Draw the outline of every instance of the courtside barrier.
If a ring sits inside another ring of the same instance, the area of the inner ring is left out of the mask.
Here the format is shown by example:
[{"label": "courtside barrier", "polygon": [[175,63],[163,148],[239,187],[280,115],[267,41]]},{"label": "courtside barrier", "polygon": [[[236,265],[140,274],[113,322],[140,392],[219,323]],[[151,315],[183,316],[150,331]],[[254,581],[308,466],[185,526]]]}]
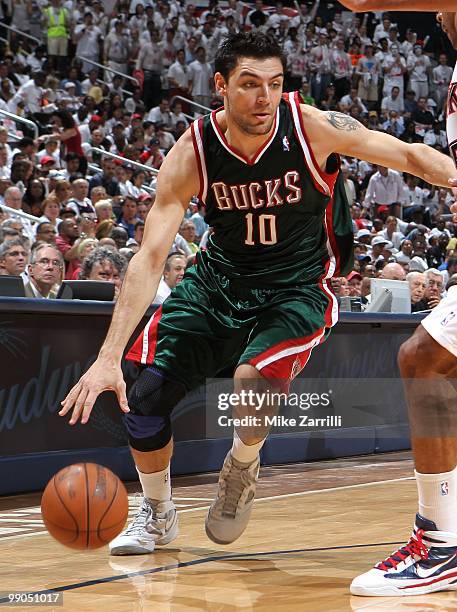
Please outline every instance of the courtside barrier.
[{"label": "courtside barrier", "polygon": [[[113,303],[57,300],[32,300],[24,298],[0,298],[0,495],[40,489],[57,470],[66,465],[80,461],[94,461],[108,466],[125,479],[137,479],[129,453],[121,415],[113,393],[105,393],[97,402],[89,422],[85,425],[68,426],[68,419],[57,416],[61,401],[82,373],[93,362],[107,331],[113,308]],[[355,379],[361,381],[360,394],[349,392],[335,409],[343,413],[343,422],[340,428],[325,427],[317,431],[302,430],[271,435],[264,446],[261,459],[264,464],[314,460],[407,449],[409,445],[407,420],[396,361],[399,345],[412,334],[423,315],[406,315],[343,313],[328,340],[314,349],[311,359],[296,381],[298,386],[311,380],[320,380],[335,388]],[[218,470],[231,443],[230,432],[224,437],[208,436],[205,415],[205,389],[199,389],[185,398],[175,409],[174,420],[175,451],[172,467],[175,474],[181,474]],[[129,386],[138,375],[138,367],[126,361],[123,368]],[[389,395],[383,396],[386,391],[369,382],[374,379],[391,381]],[[223,375],[229,378],[233,369],[228,363]],[[354,405],[354,394],[359,404]]]}]

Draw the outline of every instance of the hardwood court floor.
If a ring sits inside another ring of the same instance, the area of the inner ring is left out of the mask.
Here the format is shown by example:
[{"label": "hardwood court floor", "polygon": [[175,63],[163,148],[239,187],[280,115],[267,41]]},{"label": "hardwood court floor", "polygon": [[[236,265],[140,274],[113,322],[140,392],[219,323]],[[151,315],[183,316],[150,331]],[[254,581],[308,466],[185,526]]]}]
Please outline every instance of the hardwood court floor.
[{"label": "hardwood court floor", "polygon": [[[416,492],[411,459],[406,452],[315,463],[268,467],[261,470],[258,495],[250,525],[238,542],[226,547],[215,545],[208,540],[203,529],[206,510],[215,492],[217,474],[177,478],[174,482],[174,495],[179,506],[181,533],[176,541],[151,555],[136,557],[110,557],[106,549],[85,553],[64,548],[47,535],[40,520],[38,495],[0,497],[0,592],[18,591],[39,592],[49,589],[63,589],[63,606],[43,608],[57,610],[153,611],[158,612],[194,610],[228,611],[233,610],[310,611],[416,612],[457,610],[457,596],[451,592],[422,597],[388,598],[351,598],[348,588],[352,578],[389,554],[409,538],[416,507]],[[137,483],[129,485],[129,492],[137,491]]]}]

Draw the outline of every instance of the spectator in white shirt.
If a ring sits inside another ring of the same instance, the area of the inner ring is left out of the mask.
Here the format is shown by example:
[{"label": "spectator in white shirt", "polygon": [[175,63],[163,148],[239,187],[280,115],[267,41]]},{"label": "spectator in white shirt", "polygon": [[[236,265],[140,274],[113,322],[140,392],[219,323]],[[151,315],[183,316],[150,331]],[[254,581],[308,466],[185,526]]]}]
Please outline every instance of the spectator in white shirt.
[{"label": "spectator in white shirt", "polygon": [[384,205],[389,207],[389,211],[391,215],[397,217],[400,213],[400,206],[403,199],[404,182],[400,173],[394,170],[378,165],[378,171],[373,174],[369,181],[363,206],[367,208],[375,207],[375,213],[380,206]]},{"label": "spectator in white shirt", "polygon": [[17,98],[24,100],[26,110],[32,114],[41,112],[43,106],[41,106],[44,93],[43,87],[45,83],[46,77],[44,72],[39,71],[39,72],[34,73],[32,79],[29,80],[20,87],[17,92]]},{"label": "spectator in white shirt", "polygon": [[81,88],[83,95],[87,95],[91,89],[98,86],[98,68],[91,68],[88,72],[88,78],[84,79],[81,84]]},{"label": "spectator in white shirt", "polygon": [[177,51],[176,61],[169,67],[167,75],[170,91],[170,96],[180,95],[186,98],[189,94],[190,76],[189,66],[186,64],[185,57],[185,51],[181,49]]},{"label": "spectator in white shirt", "polygon": [[390,52],[387,54],[382,63],[382,67],[384,74],[383,96],[387,96],[394,86],[398,87],[400,90],[399,96],[402,100],[404,96],[404,80],[403,76],[407,71],[405,59],[400,54],[398,44],[392,44],[390,48]]},{"label": "spectator in white shirt", "polygon": [[393,244],[394,248],[400,249],[402,240],[404,240],[405,237],[403,233],[397,230],[397,218],[393,216],[389,216],[386,220],[386,228],[377,234],[385,238]]},{"label": "spectator in white shirt", "polygon": [[136,64],[136,70],[144,70],[144,84],[143,88],[144,94],[144,101],[145,105],[148,110],[158,104],[162,96],[162,87],[161,74],[163,70],[162,51],[160,44],[160,31],[151,27],[151,42],[143,43],[140,49]]},{"label": "spectator in white shirt", "polygon": [[115,174],[116,178],[118,182],[120,191],[120,195],[124,197],[131,194],[133,185],[129,179],[127,171],[125,167],[120,165],[116,167]]},{"label": "spectator in white shirt", "polygon": [[[76,54],[81,57],[93,60],[96,57],[95,62],[99,58],[100,48],[100,44],[102,37],[102,32],[100,28],[93,23],[93,16],[91,12],[86,12],[84,15],[84,23],[76,26],[74,31],[74,35],[77,45],[76,50]],[[92,68],[93,64],[85,61],[84,60],[82,69],[84,73]]]},{"label": "spectator in white shirt", "polygon": [[349,91],[350,85],[350,80],[353,70],[350,57],[344,50],[344,38],[338,38],[336,42],[336,49],[331,50],[331,60],[337,99],[339,99]]},{"label": "spectator in white shirt", "polygon": [[176,128],[176,124],[181,121],[184,122],[185,126],[188,127],[189,123],[186,117],[182,111],[182,106],[181,101],[177,100],[173,103],[171,121],[172,121],[173,129]]},{"label": "spectator in white shirt", "polygon": [[172,121],[172,114],[169,108],[169,102],[167,98],[162,98],[158,106],[155,107],[150,110],[147,116],[147,120],[155,124],[158,123],[163,124],[170,128],[173,126]]},{"label": "spectator in white shirt", "polygon": [[410,89],[415,92],[417,101],[420,97],[428,98],[429,90],[428,78],[431,67],[430,58],[426,55],[423,54],[422,45],[415,44],[413,53],[408,56],[407,63],[407,67],[410,79]]},{"label": "spectator in white shirt", "polygon": [[339,103],[340,109],[343,112],[348,112],[351,107],[355,105],[359,108],[362,114],[366,114],[368,111],[366,107],[363,103],[361,99],[357,94],[357,88],[351,87],[349,94],[342,97]]},{"label": "spectator in white shirt", "polygon": [[429,198],[431,194],[429,190],[419,187],[420,178],[408,174],[406,177],[406,183],[403,188],[403,204],[404,208],[417,207],[425,207],[425,200]]},{"label": "spectator in white shirt", "polygon": [[[104,60],[108,67],[119,72],[127,73],[129,54],[129,43],[127,37],[124,33],[124,23],[119,19],[114,22],[114,31],[111,31],[107,36],[104,42]],[[107,71],[105,73],[106,79],[109,83],[113,78],[113,73]]]},{"label": "spectator in white shirt", "polygon": [[347,165],[342,165],[342,171],[344,182],[344,186],[348,201],[350,206],[353,205],[356,199],[356,192],[355,185],[353,181],[350,177],[350,170]]},{"label": "spectator in white shirt", "polygon": [[172,133],[170,132],[165,124],[158,123],[156,126],[156,136],[160,142],[160,149],[164,151],[164,152],[168,152],[176,143],[176,141]]},{"label": "spectator in white shirt", "polygon": [[42,70],[43,63],[46,59],[46,47],[42,45],[38,45],[33,53],[28,55],[26,60],[27,64],[31,69],[33,71],[38,71]]},{"label": "spectator in white shirt", "polygon": [[0,144],[0,179],[10,179],[10,167],[8,163],[8,152],[5,145]]},{"label": "spectator in white shirt", "polygon": [[385,96],[382,100],[381,105],[381,111],[383,115],[387,116],[390,111],[395,111],[398,113],[404,113],[404,100],[403,96],[400,96],[400,88],[397,86],[392,87],[390,95]]},{"label": "spectator in white shirt", "polygon": [[190,87],[194,100],[198,103],[206,107],[210,107],[213,71],[210,64],[206,60],[206,50],[201,46],[196,49],[196,60],[190,63],[189,67],[190,71]]},{"label": "spectator in white shirt", "polygon": [[425,132],[424,139],[424,144],[431,146],[439,145],[445,150],[447,146],[447,138],[446,131],[441,129],[441,125],[439,121],[436,121],[432,129]]},{"label": "spectator in white shirt", "polygon": [[452,76],[453,70],[448,64],[448,58],[446,54],[442,53],[439,57],[439,65],[432,69],[432,79],[435,86],[435,93],[434,95],[439,109],[441,109],[447,97],[448,89]]},{"label": "spectator in white shirt", "polygon": [[52,157],[55,161],[55,168],[62,168],[62,164],[60,155],[59,144],[59,140],[49,134],[45,141],[45,148],[37,152],[37,161],[41,163],[42,158],[46,156]]},{"label": "spectator in white shirt", "polygon": [[358,85],[358,94],[364,103],[371,108],[375,106],[378,100],[378,84],[381,71],[381,63],[379,59],[373,55],[373,46],[367,45],[365,49],[365,53],[358,61],[356,69],[356,74],[360,77]]},{"label": "spectator in white shirt", "polygon": [[135,7],[135,14],[130,18],[129,23],[129,28],[138,30],[141,33],[146,30],[147,26],[148,18],[145,12],[145,8],[143,3],[138,3]]},{"label": "spectator in white shirt", "polygon": [[383,38],[389,38],[389,31],[392,24],[388,17],[384,17],[381,23],[376,26],[373,37],[375,42],[377,43]]},{"label": "spectator in white shirt", "polygon": [[401,52],[403,56],[407,57],[413,52],[414,46],[417,41],[417,34],[410,29],[406,30],[406,40],[401,43]]},{"label": "spectator in white shirt", "polygon": [[137,108],[143,106],[142,93],[142,89],[139,87],[134,87],[133,90],[132,97],[126,99],[124,104],[125,108],[128,112],[133,114],[137,112]]},{"label": "spectator in white shirt", "polygon": [[163,63],[164,75],[166,77],[168,70],[175,61],[177,56],[177,49],[174,42],[175,34],[174,29],[169,27],[166,31],[165,36],[163,36],[162,40],[159,44],[161,48],[162,52],[162,59]]},{"label": "spectator in white shirt", "polygon": [[317,46],[311,48],[308,53],[309,67],[311,74],[311,94],[318,104],[320,103],[332,78],[332,67],[330,50],[328,45],[329,39],[326,33],[321,33],[319,36],[319,41]]},{"label": "spectator in white shirt", "polygon": [[[22,194],[19,188],[13,186],[5,190],[4,197],[4,204],[10,208],[20,211],[22,210]],[[35,232],[31,222],[27,219],[19,216],[14,213],[8,212],[9,216],[13,219],[19,219],[23,227],[23,235],[29,238],[30,242],[33,243],[35,236]]]}]

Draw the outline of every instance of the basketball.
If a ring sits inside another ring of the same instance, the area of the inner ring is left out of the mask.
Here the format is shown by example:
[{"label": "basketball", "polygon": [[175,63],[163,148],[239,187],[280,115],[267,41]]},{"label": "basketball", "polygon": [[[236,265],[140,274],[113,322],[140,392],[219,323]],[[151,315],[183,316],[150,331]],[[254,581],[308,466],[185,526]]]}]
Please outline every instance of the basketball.
[{"label": "basketball", "polygon": [[53,476],[45,488],[41,502],[42,518],[49,533],[58,541],[65,546],[76,549],[95,549],[106,545],[122,531],[128,515],[128,497],[124,486],[118,477],[105,467],[97,464],[89,463],[80,463],[66,467]]}]

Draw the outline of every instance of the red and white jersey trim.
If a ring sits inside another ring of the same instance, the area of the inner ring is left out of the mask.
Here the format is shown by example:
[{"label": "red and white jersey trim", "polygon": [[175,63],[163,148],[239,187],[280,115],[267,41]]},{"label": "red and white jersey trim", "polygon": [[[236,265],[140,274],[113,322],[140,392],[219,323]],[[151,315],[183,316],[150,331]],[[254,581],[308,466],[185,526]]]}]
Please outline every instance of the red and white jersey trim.
[{"label": "red and white jersey trim", "polygon": [[199,199],[204,203],[206,203],[207,192],[208,188],[208,181],[205,157],[202,137],[203,119],[201,118],[194,121],[191,125],[191,133],[199,172],[200,182],[200,191],[198,195]]},{"label": "red and white jersey trim", "polygon": [[234,147],[229,144],[217,121],[216,113],[221,109],[214,110],[209,117],[215,133],[221,144],[229,153],[240,161],[248,165],[255,165],[266,151],[276,136],[279,126],[279,109],[278,107],[275,117],[273,130],[270,136],[262,146],[258,150],[251,159],[248,158]]},{"label": "red and white jersey trim", "polygon": [[324,217],[324,222],[327,238],[326,246],[329,256],[328,266],[325,274],[322,280],[321,285],[323,290],[329,298],[331,305],[331,326],[335,325],[338,320],[338,316],[339,312],[337,299],[333,293],[329,288],[326,281],[334,276],[337,264],[335,255],[331,245],[330,232],[333,231],[332,226],[332,220],[329,211],[333,205],[333,197],[327,206],[327,207]]},{"label": "red and white jersey trim", "polygon": [[327,205],[324,217],[324,223],[327,239],[326,246],[329,257],[324,274],[319,283],[324,293],[328,296],[331,306],[328,313],[328,326],[334,326],[338,320],[338,304],[336,298],[330,289],[327,284],[327,280],[334,275],[337,265],[335,254],[331,242],[333,235],[332,211],[334,186],[339,172],[339,168],[334,172],[329,174],[321,170],[317,163],[307,136],[304,127],[300,106],[300,99],[297,92],[285,93],[283,97],[289,105],[293,117],[295,133],[303,151],[306,164],[316,188],[323,193],[331,198]]},{"label": "red and white jersey trim", "polygon": [[146,325],[143,332],[142,341],[142,347],[141,364],[148,365],[148,357],[150,349],[150,338],[149,334],[151,326],[156,319],[160,319],[161,315],[161,308],[158,308],[154,313]]},{"label": "red and white jersey trim", "polygon": [[455,67],[449,88],[449,92],[447,106],[447,116],[446,125],[447,137],[450,151],[457,168],[457,62]]},{"label": "red and white jersey trim", "polygon": [[303,151],[307,167],[316,186],[321,192],[329,196],[333,195],[333,189],[338,172],[331,174],[327,174],[320,169],[316,161],[304,129],[299,100],[297,92],[283,94],[284,98],[289,105],[292,113],[296,135]]}]

